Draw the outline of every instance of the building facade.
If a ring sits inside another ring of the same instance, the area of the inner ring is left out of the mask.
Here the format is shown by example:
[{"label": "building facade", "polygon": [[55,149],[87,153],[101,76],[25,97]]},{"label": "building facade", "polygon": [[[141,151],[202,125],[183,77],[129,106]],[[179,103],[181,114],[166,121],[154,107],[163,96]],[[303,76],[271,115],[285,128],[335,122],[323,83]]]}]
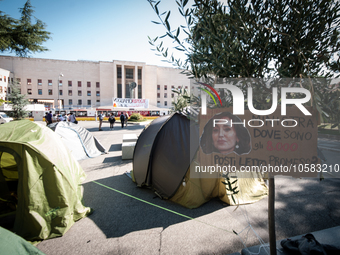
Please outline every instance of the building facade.
[{"label": "building facade", "polygon": [[[149,99],[149,108],[153,108],[157,109],[162,108],[167,109],[171,108],[171,103],[176,96],[171,92],[171,88],[185,87],[189,90],[190,84],[190,80],[177,69],[150,65],[142,62],[120,61],[85,61],[81,60],[75,61],[31,58],[24,58],[8,56],[0,56],[0,74],[3,78],[6,77],[6,85],[2,85],[3,89],[6,86],[6,92],[0,93],[0,98],[4,97],[8,91],[7,86],[9,82],[7,77],[11,76],[13,82],[19,83],[21,87],[21,93],[26,94],[28,99],[33,103],[40,103],[56,110],[107,108],[113,107],[113,98],[124,98]],[[130,87],[133,84],[135,88]]]},{"label": "building facade", "polygon": [[11,71],[0,68],[0,99],[5,100],[6,100],[8,88],[8,84],[11,82],[10,73],[10,72]]}]

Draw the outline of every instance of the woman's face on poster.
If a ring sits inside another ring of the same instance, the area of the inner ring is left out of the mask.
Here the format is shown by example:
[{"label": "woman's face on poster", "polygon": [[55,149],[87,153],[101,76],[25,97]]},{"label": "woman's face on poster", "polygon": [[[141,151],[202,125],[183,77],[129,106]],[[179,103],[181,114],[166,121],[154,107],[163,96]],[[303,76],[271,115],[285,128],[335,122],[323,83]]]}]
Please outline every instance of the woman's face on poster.
[{"label": "woman's face on poster", "polygon": [[224,154],[228,154],[234,151],[236,144],[238,140],[235,128],[229,125],[230,121],[231,120],[227,117],[222,118],[228,120],[227,124],[215,124],[215,127],[213,127],[212,132],[212,138],[214,147],[221,153]]}]

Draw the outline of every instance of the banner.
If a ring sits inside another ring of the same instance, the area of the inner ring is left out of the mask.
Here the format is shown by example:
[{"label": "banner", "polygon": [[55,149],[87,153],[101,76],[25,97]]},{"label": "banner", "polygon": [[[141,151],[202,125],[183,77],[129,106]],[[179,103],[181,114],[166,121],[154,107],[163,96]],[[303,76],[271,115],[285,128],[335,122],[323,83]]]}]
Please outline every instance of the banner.
[{"label": "banner", "polygon": [[149,106],[149,99],[140,99],[122,98],[113,98],[113,107],[122,108],[143,108],[147,109]]},{"label": "banner", "polygon": [[[198,165],[190,172],[193,177],[197,174],[207,173],[206,178],[214,172],[234,172],[234,171],[267,173],[271,175],[286,175],[298,177],[314,177],[322,171],[319,159],[317,153],[317,121],[315,112],[309,116],[304,115],[297,107],[288,107],[286,116],[282,116],[280,106],[276,111],[266,116],[261,116],[255,115],[248,110],[245,110],[244,115],[233,115],[233,108],[226,108],[208,109],[206,115],[199,115],[199,133],[200,138],[197,159]],[[308,109],[312,112],[312,108]]]}]

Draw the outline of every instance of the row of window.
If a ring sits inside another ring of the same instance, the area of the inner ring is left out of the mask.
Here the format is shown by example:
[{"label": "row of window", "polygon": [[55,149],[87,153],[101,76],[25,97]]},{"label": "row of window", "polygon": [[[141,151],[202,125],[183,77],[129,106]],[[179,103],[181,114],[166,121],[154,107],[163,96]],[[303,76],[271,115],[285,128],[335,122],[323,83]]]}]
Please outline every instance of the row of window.
[{"label": "row of window", "polygon": [[[160,98],[160,93],[157,93],[157,98]],[[164,98],[167,98],[167,93],[164,93]],[[171,93],[171,98],[174,98],[174,93]]]},{"label": "row of window", "polygon": [[[157,90],[160,90],[161,86],[162,85],[157,85]],[[164,85],[164,90],[167,90],[168,86],[166,85]],[[173,85],[172,84],[171,89],[175,89],[175,86]],[[188,89],[188,86],[185,86],[185,89]],[[178,89],[182,87],[180,86],[178,86]]]},{"label": "row of window", "polygon": [[5,85],[4,87],[0,86],[0,93],[6,93],[7,92],[7,88]]},{"label": "row of window", "polygon": [[[27,89],[27,93],[28,95],[32,95],[32,89],[28,88],[30,89]],[[53,95],[53,91],[52,89],[48,89],[48,95]],[[38,89],[38,95],[43,95],[43,93],[42,89]],[[72,96],[73,94],[72,90],[68,90],[68,96]],[[63,90],[59,90],[59,95],[62,96],[63,94]],[[82,91],[79,90],[78,92],[78,96],[82,96]],[[91,91],[87,91],[87,96],[91,96]],[[100,91],[96,91],[96,96],[100,96]]]},{"label": "row of window", "polygon": [[0,81],[8,82],[7,81],[6,76],[4,76],[0,75]]},{"label": "row of window", "polygon": [[[125,78],[128,79],[134,79],[134,69],[132,68],[125,68]],[[117,78],[122,78],[122,69],[121,67],[117,67]],[[142,78],[142,69],[138,69],[138,79],[141,80]]]},{"label": "row of window", "polygon": [[[78,99],[77,104],[78,105],[83,105],[83,103],[82,99]],[[71,99],[68,100],[69,105],[73,105],[73,100]],[[92,105],[92,101],[91,100],[87,100],[87,105]],[[96,100],[97,103],[100,103],[100,100]]]},{"label": "row of window", "polygon": [[[164,101],[164,106],[168,106],[168,102],[166,101]],[[161,105],[160,101],[157,101],[157,106],[161,106]]]},{"label": "row of window", "polygon": [[[43,84],[43,80],[41,79],[37,79],[37,84],[40,86],[44,85]],[[48,85],[51,86],[53,85],[52,80],[53,79],[48,79],[47,82]],[[32,79],[27,79],[27,85],[32,85]],[[63,80],[58,80],[59,86],[63,86]],[[82,87],[82,81],[78,81],[77,84],[78,87]],[[71,87],[72,87],[73,83],[72,81],[68,81],[68,86]],[[85,84],[87,84],[87,87],[91,87],[91,82],[89,81]],[[100,83],[98,82],[96,82],[96,88],[98,88],[100,87]],[[16,78],[20,85],[21,84],[21,80],[20,78]]]}]

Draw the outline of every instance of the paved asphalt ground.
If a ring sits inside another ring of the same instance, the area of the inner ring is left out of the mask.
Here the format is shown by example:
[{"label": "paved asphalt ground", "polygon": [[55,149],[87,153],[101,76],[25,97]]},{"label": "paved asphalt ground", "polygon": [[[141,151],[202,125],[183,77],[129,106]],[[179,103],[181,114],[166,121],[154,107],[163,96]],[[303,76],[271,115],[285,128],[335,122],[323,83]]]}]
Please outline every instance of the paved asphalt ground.
[{"label": "paved asphalt ground", "polygon": [[[62,237],[43,241],[37,247],[48,255],[59,254],[228,254],[241,251],[245,245],[249,246],[258,245],[259,241],[250,228],[245,229],[250,225],[264,241],[268,243],[268,199],[266,198],[256,203],[237,207],[226,205],[217,199],[211,201],[196,209],[188,209],[168,201],[155,198],[154,193],[147,189],[138,188],[125,173],[132,170],[132,160],[121,160],[121,144],[123,134],[139,134],[145,126],[131,125],[121,130],[120,123],[116,123],[115,130],[109,130],[109,124],[104,122],[102,131],[98,131],[98,122],[79,122],[80,125],[88,129],[107,149],[109,153],[95,158],[79,161],[87,175],[84,185],[84,204],[94,209],[94,213],[88,217],[76,222],[68,232]],[[296,179],[288,177],[275,178],[276,195],[276,231],[277,239],[281,239],[333,227],[340,225],[340,179],[326,177],[324,181],[313,179]],[[323,152],[329,164],[340,163],[340,142],[320,140],[324,148]],[[159,208],[136,199],[140,199],[175,212],[181,215]],[[244,244],[238,236],[234,234],[233,230],[241,234]],[[94,182],[106,185],[104,187]]]}]

